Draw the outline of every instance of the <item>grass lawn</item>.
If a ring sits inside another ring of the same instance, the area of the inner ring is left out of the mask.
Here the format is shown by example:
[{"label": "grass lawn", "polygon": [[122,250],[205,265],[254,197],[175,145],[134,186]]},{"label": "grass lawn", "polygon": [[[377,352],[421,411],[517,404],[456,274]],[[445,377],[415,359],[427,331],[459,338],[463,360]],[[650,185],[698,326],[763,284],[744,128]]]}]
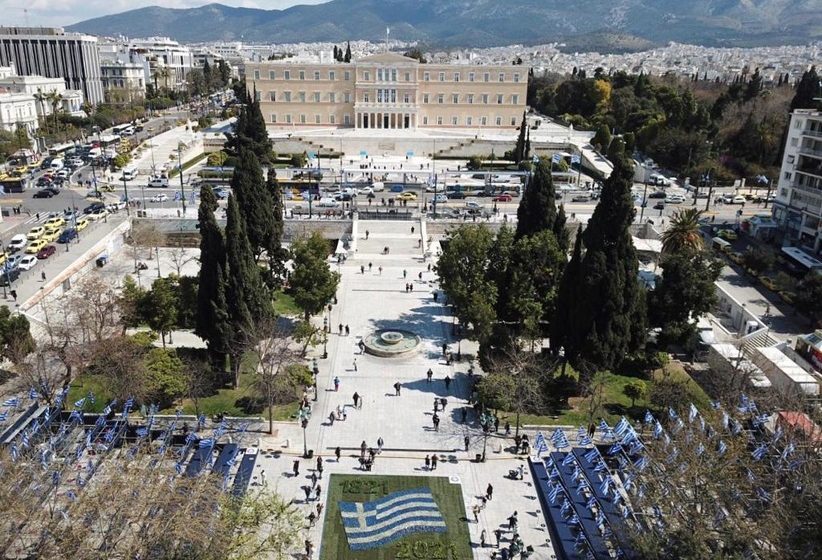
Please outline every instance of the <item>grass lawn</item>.
[{"label": "grass lawn", "polygon": [[[320,554],[320,560],[392,560],[396,559],[443,560],[465,560],[473,557],[464,507],[461,486],[450,483],[447,477],[344,475],[333,474],[331,478],[325,514],[323,538]],[[393,492],[422,487],[430,488],[448,528],[445,533],[418,533],[408,535],[381,548],[353,551],[349,548],[338,506],[339,501],[365,502],[374,500]]]},{"label": "grass lawn", "polygon": [[[244,359],[240,379],[240,385],[238,389],[221,389],[214,395],[198,399],[199,411],[209,417],[225,411],[230,416],[248,416],[237,403],[242,398],[252,395],[254,390],[252,386],[253,378],[252,372],[256,366],[256,355],[249,352]],[[95,396],[95,404],[87,402],[83,410],[87,412],[101,412],[106,405],[112,400],[112,395],[107,389],[103,378],[99,376],[83,375],[73,381],[69,392],[68,401],[71,404],[87,395],[90,390]],[[274,420],[281,421],[288,420],[295,416],[300,404],[295,399],[293,403],[273,406],[273,414]],[[184,399],[172,407],[162,410],[161,414],[174,414],[177,408],[181,408],[185,414],[195,415],[196,411],[193,400]],[[261,413],[249,415],[267,419],[269,412],[265,408]]]},{"label": "grass lawn", "polygon": [[[656,409],[646,398],[637,400],[632,409],[631,400],[622,392],[625,385],[637,378],[607,373],[607,382],[603,390],[602,411],[596,414],[594,419],[597,423],[600,416],[612,424],[624,415],[635,418],[642,418],[646,409]],[[590,397],[569,399],[570,408],[562,410],[557,416],[524,414],[520,416],[520,425],[562,425],[583,426],[588,424]],[[667,365],[667,370],[673,380],[685,383],[690,399],[699,409],[707,410],[710,405],[708,396],[677,362]],[[507,420],[515,425],[515,413],[499,414],[503,424]],[[652,375],[655,379],[662,376],[662,370],[658,370]],[[646,381],[646,384],[650,390],[650,382]]]},{"label": "grass lawn", "polygon": [[274,310],[277,315],[293,317],[294,316],[302,316],[302,310],[296,305],[292,296],[282,291],[277,291],[274,296]]}]

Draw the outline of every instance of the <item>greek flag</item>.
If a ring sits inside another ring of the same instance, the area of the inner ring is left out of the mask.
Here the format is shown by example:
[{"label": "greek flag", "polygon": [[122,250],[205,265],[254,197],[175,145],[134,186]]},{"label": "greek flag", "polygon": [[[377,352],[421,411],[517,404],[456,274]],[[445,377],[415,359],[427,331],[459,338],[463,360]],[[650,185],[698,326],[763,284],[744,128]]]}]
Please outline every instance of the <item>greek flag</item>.
[{"label": "greek flag", "polygon": [[644,416],[644,423],[649,424],[653,423],[654,421],[654,417],[652,413],[648,410],[646,410],[646,412]]},{"label": "greek flag", "polygon": [[571,156],[570,160],[571,164],[579,164],[581,160],[580,161],[580,156],[577,154],[575,154]]},{"label": "greek flag", "polygon": [[85,404],[86,400],[86,398],[81,398],[80,400],[76,401],[75,400],[74,407],[79,408],[83,408]]},{"label": "greek flag", "polygon": [[22,446],[26,448],[30,447],[30,438],[28,433],[24,432],[22,435],[21,442]]},{"label": "greek flag", "polygon": [[409,534],[424,532],[444,532],[448,529],[430,489],[426,488],[418,488],[393,493],[372,502],[339,502],[339,507],[350,550],[365,550],[383,547]]},{"label": "greek flag", "polygon": [[763,443],[756,449],[751,454],[754,460],[758,461],[762,460],[765,456],[767,452],[768,446],[767,444]]},{"label": "greek flag", "polygon": [[38,395],[37,391],[33,388],[31,388],[29,392],[29,397],[31,400],[35,400],[38,399]]},{"label": "greek flag", "polygon": [[214,444],[214,439],[204,438],[199,441],[199,448],[202,449],[209,447],[212,447]]},{"label": "greek flag", "polygon": [[554,504],[561,490],[561,485],[559,484],[555,484],[552,489],[548,496],[549,499],[552,504]]},{"label": "greek flag", "polygon": [[678,415],[675,410],[671,407],[669,407],[668,412],[669,418],[673,420],[678,418]]},{"label": "greek flag", "polygon": [[551,161],[555,164],[560,162],[562,158],[561,154],[557,153],[553,154]]},{"label": "greek flag", "polygon": [[693,420],[697,417],[698,413],[697,409],[693,403],[690,403],[689,408],[689,414],[688,418],[689,422],[693,422]]},{"label": "greek flag", "polygon": [[719,455],[724,455],[724,454],[727,450],[727,446],[724,441],[720,440],[718,446],[717,453],[718,451]]},{"label": "greek flag", "polygon": [[131,409],[134,405],[134,401],[133,397],[129,397],[126,401],[124,405],[124,410],[127,411]]},{"label": "greek flag", "polygon": [[563,467],[564,466],[568,466],[574,463],[575,459],[574,455],[571,453],[566,453],[565,457],[562,462]]},{"label": "greek flag", "polygon": [[537,432],[535,439],[535,443],[534,445],[538,452],[542,449],[547,450],[547,445],[546,445],[544,436],[541,432]]},{"label": "greek flag", "polygon": [[657,439],[662,435],[663,429],[661,423],[658,421],[656,421],[653,430],[653,436]]},{"label": "greek flag", "polygon": [[3,402],[3,406],[11,407],[15,407],[16,408],[19,404],[19,399],[18,397],[15,397],[8,399]]},{"label": "greek flag", "polygon": [[781,460],[786,460],[788,456],[792,454],[794,452],[795,448],[795,447],[793,443],[789,443],[785,448],[782,453],[781,456]]},{"label": "greek flag", "polygon": [[588,446],[593,444],[592,440],[585,434],[579,441],[579,445],[584,446]]},{"label": "greek flag", "polygon": [[8,412],[6,411],[2,411],[4,412],[0,413],[0,422],[4,422],[6,421],[8,417]]}]

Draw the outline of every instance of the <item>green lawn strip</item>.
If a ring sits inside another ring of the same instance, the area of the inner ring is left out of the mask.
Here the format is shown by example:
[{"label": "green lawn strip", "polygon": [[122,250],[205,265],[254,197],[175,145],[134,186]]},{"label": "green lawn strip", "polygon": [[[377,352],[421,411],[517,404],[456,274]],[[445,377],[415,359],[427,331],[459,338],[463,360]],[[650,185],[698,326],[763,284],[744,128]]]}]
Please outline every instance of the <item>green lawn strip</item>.
[{"label": "green lawn strip", "polygon": [[[646,398],[637,400],[635,406],[631,409],[631,400],[622,392],[625,385],[637,378],[607,373],[607,382],[603,391],[602,412],[593,420],[598,423],[600,415],[611,424],[616,423],[623,414],[629,418],[642,419],[646,409],[657,410]],[[584,426],[588,424],[588,405],[590,401],[587,397],[582,399],[571,399],[572,408],[566,409],[555,415],[521,414],[520,425],[577,426]],[[690,399],[700,410],[708,410],[711,400],[701,387],[691,378],[680,364],[672,363],[666,367],[672,379],[686,383]],[[512,430],[515,422],[516,414],[509,412],[500,413],[501,424],[508,420],[512,425]],[[663,373],[659,370],[652,373],[655,379]],[[650,386],[651,381],[645,381]]]},{"label": "green lawn strip", "polygon": [[83,412],[100,413],[111,401],[113,397],[106,387],[106,381],[101,376],[89,375],[84,375],[77,378],[71,383],[67,399],[67,408],[73,407],[74,403],[87,396],[90,391],[95,396],[95,401],[93,404],[87,399],[82,410]]},{"label": "green lawn strip", "polygon": [[[363,475],[341,475],[335,474],[330,477],[320,560],[393,560],[403,558],[425,560],[463,560],[473,558],[466,518],[461,486],[450,483],[447,477],[381,476]],[[446,533],[420,533],[408,535],[381,548],[358,551],[350,551],[340,515],[338,501],[362,502],[375,500],[393,492],[421,487],[429,487],[448,527]],[[361,492],[344,492],[346,484],[360,486]]]},{"label": "green lawn strip", "polygon": [[302,311],[296,304],[292,296],[282,291],[277,291],[274,295],[274,303],[273,303],[275,314],[282,316],[302,316]]},{"label": "green lawn strip", "polygon": [[[182,168],[183,172],[209,156],[205,153],[202,153],[183,163]],[[179,168],[175,166],[169,173],[169,178],[177,176],[180,172]]]}]

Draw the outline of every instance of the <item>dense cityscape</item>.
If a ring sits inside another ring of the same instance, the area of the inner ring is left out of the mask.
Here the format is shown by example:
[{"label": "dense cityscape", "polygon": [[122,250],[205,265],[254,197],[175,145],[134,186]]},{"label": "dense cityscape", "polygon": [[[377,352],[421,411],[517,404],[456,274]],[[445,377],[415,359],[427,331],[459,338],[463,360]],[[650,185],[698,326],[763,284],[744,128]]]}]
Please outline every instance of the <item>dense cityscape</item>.
[{"label": "dense cityscape", "polygon": [[[413,27],[402,14],[435,9],[397,3],[397,19],[378,42],[369,31],[345,41],[185,41],[176,36],[125,37],[120,31],[127,17],[152,17],[141,10],[104,16],[120,20],[108,36],[43,26],[25,10],[25,25],[0,27],[0,497],[0,558],[428,560],[812,559],[822,547],[822,227],[822,85],[819,36],[782,46],[724,47],[634,40],[643,48],[577,49],[580,39],[503,46],[404,39]],[[248,10],[249,29],[270,12]]]}]

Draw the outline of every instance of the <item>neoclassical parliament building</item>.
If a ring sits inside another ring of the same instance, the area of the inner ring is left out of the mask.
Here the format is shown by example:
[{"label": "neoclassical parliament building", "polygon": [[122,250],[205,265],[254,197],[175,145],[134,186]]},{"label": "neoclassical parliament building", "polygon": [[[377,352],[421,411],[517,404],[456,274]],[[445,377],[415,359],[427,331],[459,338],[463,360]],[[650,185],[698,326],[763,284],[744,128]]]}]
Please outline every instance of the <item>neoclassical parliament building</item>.
[{"label": "neoclassical parliament building", "polygon": [[392,53],[382,53],[343,63],[315,64],[284,60],[247,63],[245,73],[248,90],[256,89],[262,112],[270,128],[300,126],[369,129],[465,128],[511,130],[519,126],[526,104],[527,82],[527,66],[506,65],[426,64],[411,58]]}]

